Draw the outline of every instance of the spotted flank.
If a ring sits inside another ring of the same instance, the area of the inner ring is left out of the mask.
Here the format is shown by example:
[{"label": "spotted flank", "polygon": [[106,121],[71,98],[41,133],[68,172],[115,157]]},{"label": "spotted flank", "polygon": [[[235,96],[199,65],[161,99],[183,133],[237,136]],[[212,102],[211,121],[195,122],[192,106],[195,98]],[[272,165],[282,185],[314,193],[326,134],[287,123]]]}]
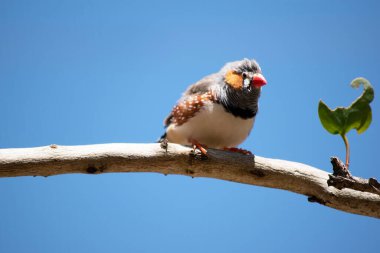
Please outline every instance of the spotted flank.
[{"label": "spotted flank", "polygon": [[194,95],[190,96],[185,100],[177,104],[173,109],[171,115],[170,122],[178,126],[182,125],[183,124],[189,119],[193,117],[196,113],[200,111],[203,106],[204,106],[205,102],[214,100],[214,97],[211,92],[207,92],[203,94]]}]

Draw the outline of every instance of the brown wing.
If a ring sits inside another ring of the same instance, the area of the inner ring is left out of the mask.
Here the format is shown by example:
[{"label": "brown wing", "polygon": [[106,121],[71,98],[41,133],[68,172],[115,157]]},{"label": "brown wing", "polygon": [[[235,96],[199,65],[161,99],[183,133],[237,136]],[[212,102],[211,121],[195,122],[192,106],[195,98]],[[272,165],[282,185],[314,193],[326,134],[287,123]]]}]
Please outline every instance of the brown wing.
[{"label": "brown wing", "polygon": [[181,98],[177,104],[168,116],[164,121],[165,128],[172,123],[179,125],[183,124],[185,121],[195,115],[195,113],[199,111],[203,105],[205,101],[213,99],[210,88],[212,83],[214,83],[217,74],[214,74],[207,76],[202,79],[194,84],[190,85],[186,91],[183,94]]},{"label": "brown wing", "polygon": [[215,81],[217,75],[216,73],[205,77],[199,81],[189,86],[185,92],[183,94],[182,99],[187,96],[195,94],[200,94],[205,93],[209,91],[211,86]]}]

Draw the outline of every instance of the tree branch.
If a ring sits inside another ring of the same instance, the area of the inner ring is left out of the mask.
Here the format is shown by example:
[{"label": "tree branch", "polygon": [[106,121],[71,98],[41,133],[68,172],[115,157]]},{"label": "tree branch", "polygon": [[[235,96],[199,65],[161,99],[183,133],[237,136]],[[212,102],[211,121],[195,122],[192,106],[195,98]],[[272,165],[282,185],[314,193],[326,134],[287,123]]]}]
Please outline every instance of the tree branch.
[{"label": "tree branch", "polygon": [[198,159],[190,154],[192,149],[180,145],[169,143],[166,151],[158,144],[107,144],[76,146],[59,146],[55,145],[33,148],[0,149],[0,177],[33,176],[47,176],[71,173],[79,173],[96,174],[114,172],[155,172],[165,174],[176,174],[194,177],[205,177],[274,188],[282,189],[308,196],[309,201],[318,203],[347,212],[380,218],[380,195],[346,188],[340,190],[327,184],[329,173],[304,164],[282,160],[272,159],[255,156],[248,156],[224,151],[208,149],[208,160]]}]

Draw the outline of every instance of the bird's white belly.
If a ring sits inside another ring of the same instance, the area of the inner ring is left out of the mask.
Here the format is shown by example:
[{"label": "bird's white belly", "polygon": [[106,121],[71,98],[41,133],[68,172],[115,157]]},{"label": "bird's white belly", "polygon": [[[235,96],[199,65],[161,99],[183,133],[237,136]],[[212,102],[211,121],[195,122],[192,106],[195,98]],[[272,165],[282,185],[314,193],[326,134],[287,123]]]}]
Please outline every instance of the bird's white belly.
[{"label": "bird's white belly", "polygon": [[253,126],[254,118],[248,119],[243,119],[235,116],[230,113],[226,112],[222,105],[209,102],[210,104],[203,107],[196,115],[180,126],[170,125],[167,130],[167,141],[186,145],[190,144],[189,140],[193,139],[208,147],[213,148],[235,147],[243,142],[249,134]]}]

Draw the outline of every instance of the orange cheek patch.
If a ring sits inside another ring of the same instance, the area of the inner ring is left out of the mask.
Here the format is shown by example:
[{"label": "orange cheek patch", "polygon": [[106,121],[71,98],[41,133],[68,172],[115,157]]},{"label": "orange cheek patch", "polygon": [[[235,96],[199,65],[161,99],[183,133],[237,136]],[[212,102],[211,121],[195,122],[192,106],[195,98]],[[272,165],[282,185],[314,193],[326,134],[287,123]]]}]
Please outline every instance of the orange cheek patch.
[{"label": "orange cheek patch", "polygon": [[225,80],[227,84],[228,84],[236,89],[241,89],[243,84],[243,80],[242,76],[238,74],[233,71],[228,71],[225,76]]}]

